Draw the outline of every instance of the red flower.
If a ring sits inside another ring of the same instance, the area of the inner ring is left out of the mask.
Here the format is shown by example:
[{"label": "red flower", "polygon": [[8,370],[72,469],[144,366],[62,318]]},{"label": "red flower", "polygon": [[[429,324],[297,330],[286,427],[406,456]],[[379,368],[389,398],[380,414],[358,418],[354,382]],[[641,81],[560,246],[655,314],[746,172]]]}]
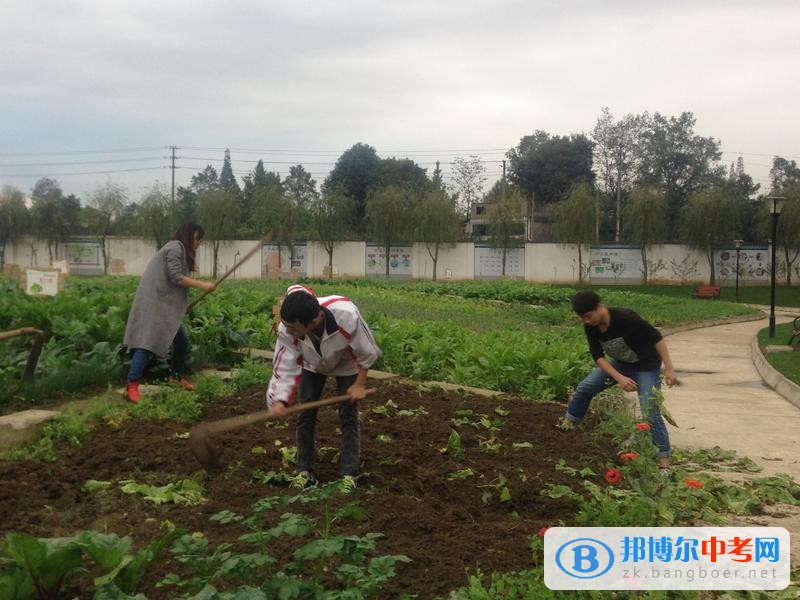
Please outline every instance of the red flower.
[{"label": "red flower", "polygon": [[628,461],[634,460],[638,458],[639,457],[638,453],[630,451],[631,452],[624,452],[619,454],[620,459],[627,462]]},{"label": "red flower", "polygon": [[703,487],[703,483],[697,480],[690,479],[686,479],[685,484],[689,487],[697,488],[698,489]]},{"label": "red flower", "polygon": [[545,526],[545,527],[540,528],[537,535],[541,538],[544,538],[545,536],[546,531],[550,528],[549,526]]},{"label": "red flower", "polygon": [[648,433],[651,429],[651,428],[650,424],[646,422],[640,422],[635,425],[635,429],[643,431],[648,431]]},{"label": "red flower", "polygon": [[615,468],[609,468],[605,474],[605,480],[611,485],[616,485],[622,481],[622,475],[621,471]]}]

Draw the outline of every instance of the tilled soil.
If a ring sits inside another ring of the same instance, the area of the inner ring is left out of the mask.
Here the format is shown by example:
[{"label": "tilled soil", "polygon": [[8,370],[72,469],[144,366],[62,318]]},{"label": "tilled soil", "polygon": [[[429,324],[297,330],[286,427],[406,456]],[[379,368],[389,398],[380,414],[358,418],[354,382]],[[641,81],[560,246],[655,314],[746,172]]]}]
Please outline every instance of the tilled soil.
[{"label": "tilled soil", "polygon": [[[611,443],[594,440],[588,431],[560,432],[553,427],[564,406],[509,397],[487,398],[394,381],[379,383],[379,391],[362,404],[362,477],[353,496],[367,513],[364,521],[343,520],[335,525],[336,533],[382,532],[376,554],[406,554],[412,562],[397,565],[397,575],[380,596],[390,598],[404,591],[422,598],[441,596],[466,583],[466,572],[512,571],[531,567],[530,538],[542,527],[559,523],[574,524],[574,502],[540,495],[542,489],[552,484],[576,485],[576,479],[554,468],[562,457],[571,467],[594,466],[614,455]],[[243,528],[209,521],[209,516],[226,509],[248,516],[252,503],[266,496],[297,495],[299,491],[284,484],[264,484],[253,480],[253,471],[293,471],[282,460],[280,447],[293,447],[293,422],[285,426],[258,424],[217,436],[214,443],[227,471],[214,478],[206,478],[189,449],[185,423],[128,421],[118,428],[96,427],[80,447],[63,449],[55,463],[0,461],[0,533],[22,531],[40,537],[68,536],[87,528],[131,536],[139,548],[164,533],[161,524],[167,520],[189,531],[204,531],[213,546],[222,542],[235,543]],[[203,484],[207,501],[198,507],[152,504],[138,495],[123,494],[117,485],[102,491],[86,492],[83,484],[90,479],[115,482],[130,479],[159,486],[192,476]],[[322,483],[338,478],[338,416],[335,409],[321,409],[317,428],[318,474]],[[260,387],[214,402],[205,409],[204,419],[212,420],[264,409],[264,388]],[[167,550],[150,569],[139,591],[151,598],[175,598],[176,590],[154,585],[168,572],[183,571]],[[447,448],[455,417],[464,416],[473,423],[457,426],[464,453],[460,458]],[[270,549],[281,565],[289,559],[298,541],[283,537]],[[499,488],[478,487],[497,482],[500,475],[506,478],[510,499],[501,502]],[[479,424],[481,414],[501,424],[494,432]],[[475,475],[464,479],[452,479],[447,476],[468,467]],[[397,410],[415,410],[422,406],[426,414],[399,416]],[[374,411],[391,401],[397,406],[379,415]],[[318,506],[305,509],[316,518],[322,517]],[[494,411],[499,407],[510,412],[506,417]],[[285,510],[298,512],[297,504]],[[486,447],[501,444],[492,452]],[[528,442],[532,447],[513,445]]]}]

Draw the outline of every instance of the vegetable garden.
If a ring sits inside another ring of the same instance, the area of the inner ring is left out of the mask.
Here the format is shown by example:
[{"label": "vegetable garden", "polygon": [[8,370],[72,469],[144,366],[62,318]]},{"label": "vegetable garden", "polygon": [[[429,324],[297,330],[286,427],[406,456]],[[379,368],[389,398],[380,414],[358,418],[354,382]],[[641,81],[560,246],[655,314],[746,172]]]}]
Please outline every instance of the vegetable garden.
[{"label": "vegetable garden", "polygon": [[[0,355],[0,406],[4,412],[61,401],[72,407],[47,426],[38,442],[4,451],[0,467],[0,511],[5,539],[0,560],[0,598],[523,598],[576,597],[547,590],[541,581],[542,529],[554,525],[675,525],[725,522],[728,514],[749,515],[772,503],[799,504],[800,488],[784,477],[760,478],[742,486],[725,483],[714,470],[750,467],[734,456],[678,452],[674,479],[658,477],[652,444],[612,393],[601,398],[588,427],[567,434],[553,428],[568,390],[590,369],[583,336],[567,304],[573,289],[512,282],[398,283],[381,281],[309,282],[318,294],[343,293],[358,303],[385,355],[375,367],[407,378],[373,383],[380,390],[361,405],[363,477],[355,489],[336,479],[338,437],[334,410],[321,411],[318,431],[320,487],[303,489],[294,478],[292,423],[256,424],[216,439],[226,470],[214,479],[202,471],[188,449],[187,432],[194,423],[263,409],[269,365],[240,355],[243,347],[271,348],[272,306],[286,285],[281,282],[237,282],[214,293],[187,317],[194,367],[235,368],[234,377],[198,376],[196,394],[168,386],[136,406],[123,404],[112,389],[121,383],[127,360],[119,346],[136,279],[72,278],[64,294],[51,299],[26,298],[8,281],[0,283],[0,330],[32,325],[50,334],[32,384],[20,380],[27,353],[25,340],[9,340]],[[628,305],[660,327],[744,314],[750,309],[735,305],[603,291],[607,303]],[[503,391],[501,396],[485,397],[424,383],[434,380]],[[149,375],[154,383],[164,377],[164,364],[154,364]]]}]

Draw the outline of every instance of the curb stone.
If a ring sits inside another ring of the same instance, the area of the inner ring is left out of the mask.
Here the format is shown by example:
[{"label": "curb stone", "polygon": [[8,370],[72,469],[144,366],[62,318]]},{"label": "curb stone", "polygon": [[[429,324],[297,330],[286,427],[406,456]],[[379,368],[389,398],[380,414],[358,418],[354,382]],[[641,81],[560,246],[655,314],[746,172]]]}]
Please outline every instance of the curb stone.
[{"label": "curb stone", "polygon": [[777,393],[796,407],[800,408],[800,386],[789,380],[769,364],[758,343],[758,339],[756,335],[751,342],[751,349],[753,364],[764,382]]}]

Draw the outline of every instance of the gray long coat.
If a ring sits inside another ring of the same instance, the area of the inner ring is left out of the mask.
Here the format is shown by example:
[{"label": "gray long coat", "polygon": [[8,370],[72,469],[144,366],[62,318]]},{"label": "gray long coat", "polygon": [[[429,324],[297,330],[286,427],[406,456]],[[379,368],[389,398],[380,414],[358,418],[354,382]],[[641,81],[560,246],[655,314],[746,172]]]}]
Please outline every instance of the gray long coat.
[{"label": "gray long coat", "polygon": [[184,276],[188,276],[190,272],[183,244],[175,239],[165,244],[149,262],[140,281],[128,319],[123,344],[129,348],[143,348],[161,356],[165,356],[180,326],[188,305],[188,290],[177,282]]}]

